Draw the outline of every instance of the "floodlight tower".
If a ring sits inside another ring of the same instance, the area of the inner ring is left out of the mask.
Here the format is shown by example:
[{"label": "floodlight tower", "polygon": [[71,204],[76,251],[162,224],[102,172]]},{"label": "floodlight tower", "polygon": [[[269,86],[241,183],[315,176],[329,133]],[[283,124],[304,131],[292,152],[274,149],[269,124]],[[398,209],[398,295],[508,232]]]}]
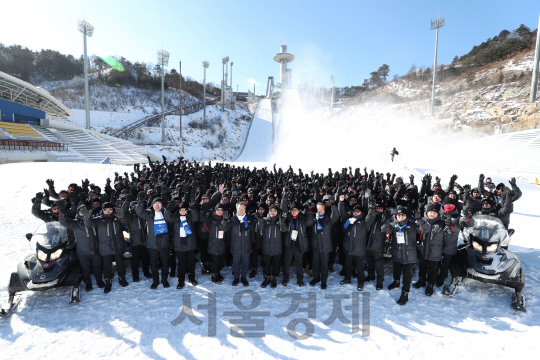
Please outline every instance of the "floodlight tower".
[{"label": "floodlight tower", "polygon": [[536,98],[538,81],[538,75],[540,51],[540,18],[539,20],[539,24],[536,36],[536,44],[534,60],[531,86],[530,97],[530,102],[535,102]]},{"label": "floodlight tower", "polygon": [[291,62],[295,59],[294,55],[287,53],[287,45],[281,45],[281,52],[273,56],[274,61],[280,63],[280,81],[282,89],[290,87],[287,80],[288,76],[287,69],[287,63]]},{"label": "floodlight tower", "polygon": [[160,62],[161,68],[161,93],[162,91],[161,97],[162,119],[161,125],[162,135],[162,142],[166,142],[165,133],[165,120],[164,109],[165,111],[164,104],[164,67],[168,65],[170,53],[162,49],[157,51],[157,56],[159,64]]},{"label": "floodlight tower", "polygon": [[335,84],[334,86],[335,82],[333,76],[334,75],[331,75],[332,89],[331,100],[330,109],[331,115],[333,112],[334,98]]},{"label": "floodlight tower", "polygon": [[89,98],[88,75],[88,69],[87,46],[86,36],[92,37],[94,32],[95,28],[84,20],[78,20],[78,30],[83,34],[84,54],[84,68],[85,90],[85,98],[86,120],[86,129],[90,129],[90,123],[89,102]]},{"label": "floodlight tower", "polygon": [[180,135],[179,133],[180,139],[180,157],[183,157],[183,147],[182,120],[182,81],[181,60],[179,63],[179,77],[180,75],[179,82],[179,117]]},{"label": "floodlight tower", "polygon": [[206,126],[206,70],[209,66],[209,62],[205,60],[205,61],[202,62],[202,65],[204,69],[203,89],[203,124],[205,128]]},{"label": "floodlight tower", "polygon": [[223,66],[222,65],[223,70],[223,74],[221,90],[221,94],[222,110],[223,112],[224,108],[225,97],[224,93],[226,84],[227,84],[225,78],[225,69],[229,61],[229,57],[227,56],[222,58],[222,62]]},{"label": "floodlight tower", "polygon": [[434,115],[434,106],[435,96],[436,74],[437,55],[438,45],[438,40],[439,28],[443,27],[445,21],[443,16],[438,16],[435,20],[431,20],[431,30],[436,29],[436,35],[435,54],[434,59],[433,76],[432,93],[431,112],[432,118]]}]

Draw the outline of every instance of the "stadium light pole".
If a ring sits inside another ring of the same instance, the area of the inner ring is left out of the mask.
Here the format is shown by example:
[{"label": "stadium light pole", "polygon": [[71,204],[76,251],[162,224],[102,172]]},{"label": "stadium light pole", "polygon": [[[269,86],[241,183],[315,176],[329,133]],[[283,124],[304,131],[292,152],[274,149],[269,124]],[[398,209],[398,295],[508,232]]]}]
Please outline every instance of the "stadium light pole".
[{"label": "stadium light pole", "polygon": [[225,58],[224,56],[222,60],[223,66],[223,76],[221,93],[222,101],[222,111],[224,111],[225,94],[224,93],[226,84],[225,75],[225,69],[229,60],[229,58],[227,55]]},{"label": "stadium light pole", "polygon": [[536,98],[538,81],[538,77],[540,50],[540,17],[539,19],[539,24],[536,36],[536,44],[534,61],[532,78],[530,96],[530,102],[535,102]]},{"label": "stadium light pole", "polygon": [[436,74],[437,55],[438,47],[438,42],[439,28],[443,27],[445,21],[443,16],[438,16],[435,20],[431,20],[431,30],[436,29],[436,37],[435,52],[434,61],[433,74],[432,95],[431,108],[431,112],[432,118],[434,115],[434,106],[435,96]]},{"label": "stadium light pole", "polygon": [[85,98],[86,120],[86,129],[90,129],[90,123],[89,102],[89,97],[88,74],[88,69],[87,46],[87,42],[86,37],[92,37],[94,32],[95,28],[84,20],[78,20],[78,30],[83,34],[84,54],[84,67],[85,89]]},{"label": "stadium light pole", "polygon": [[209,66],[209,62],[205,60],[202,63],[204,70],[203,89],[203,126],[206,127],[206,70]]},{"label": "stadium light pole", "polygon": [[179,133],[180,137],[180,157],[183,157],[183,145],[182,124],[182,82],[181,61],[179,61],[179,76],[180,74],[179,83],[179,123],[180,129]]},{"label": "stadium light pole", "polygon": [[161,68],[161,97],[162,119],[161,126],[162,138],[162,142],[166,142],[165,133],[165,120],[164,109],[165,111],[164,104],[164,67],[168,65],[170,53],[162,49],[157,51],[157,56],[159,64],[160,62]]}]

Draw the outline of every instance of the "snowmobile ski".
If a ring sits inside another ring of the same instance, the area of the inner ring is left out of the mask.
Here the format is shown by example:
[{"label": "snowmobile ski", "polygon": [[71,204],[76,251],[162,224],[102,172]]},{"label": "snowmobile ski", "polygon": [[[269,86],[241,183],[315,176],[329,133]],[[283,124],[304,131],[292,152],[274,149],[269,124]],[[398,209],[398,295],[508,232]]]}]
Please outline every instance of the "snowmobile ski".
[{"label": "snowmobile ski", "polygon": [[518,311],[526,312],[525,301],[525,300],[521,292],[516,292],[512,297],[512,305],[511,303],[512,308]]},{"label": "snowmobile ski", "polygon": [[72,304],[76,304],[80,302],[80,298],[81,290],[80,285],[78,286],[73,286],[71,289],[70,295],[70,299],[69,303]]},{"label": "snowmobile ski", "polygon": [[15,295],[13,299],[10,299],[9,306],[9,308],[5,309],[4,308],[0,309],[0,318],[6,318],[8,317],[14,312],[21,301],[23,296],[19,295]]},{"label": "snowmobile ski", "polygon": [[458,277],[455,277],[450,284],[444,286],[442,293],[444,295],[449,297],[453,297],[456,293],[458,288],[458,285],[460,285],[462,281],[462,279]]}]

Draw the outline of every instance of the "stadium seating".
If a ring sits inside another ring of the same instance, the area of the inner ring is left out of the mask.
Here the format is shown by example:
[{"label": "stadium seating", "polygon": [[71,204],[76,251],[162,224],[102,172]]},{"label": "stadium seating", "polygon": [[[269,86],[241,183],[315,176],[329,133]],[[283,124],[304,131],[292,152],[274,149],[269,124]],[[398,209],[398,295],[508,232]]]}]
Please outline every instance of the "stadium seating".
[{"label": "stadium seating", "polygon": [[0,128],[3,130],[2,135],[4,135],[3,132],[8,133],[16,137],[27,137],[42,138],[44,137],[26,124],[15,123],[11,122],[0,121]]}]

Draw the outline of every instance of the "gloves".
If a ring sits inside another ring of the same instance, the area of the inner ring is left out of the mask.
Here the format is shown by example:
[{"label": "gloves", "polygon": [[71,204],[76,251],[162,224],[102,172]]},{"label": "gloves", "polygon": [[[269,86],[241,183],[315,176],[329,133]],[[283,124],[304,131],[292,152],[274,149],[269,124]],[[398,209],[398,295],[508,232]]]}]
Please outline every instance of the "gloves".
[{"label": "gloves", "polygon": [[40,204],[42,200],[44,196],[45,195],[41,192],[37,192],[35,196],[36,202],[40,202]]},{"label": "gloves", "polygon": [[517,178],[513,177],[509,180],[509,182],[512,187],[516,187],[516,179]]},{"label": "gloves", "polygon": [[412,175],[409,176],[410,184],[414,184],[414,175],[410,174]]},{"label": "gloves", "polygon": [[43,191],[46,198],[50,197],[50,193],[49,190],[45,189],[43,190],[45,191]]},{"label": "gloves", "polygon": [[457,180],[458,177],[455,173],[454,176],[453,174],[450,181],[452,182],[456,182],[454,181]]},{"label": "gloves", "polygon": [[223,214],[223,220],[229,220],[230,218],[229,213],[228,211],[224,211]]},{"label": "gloves", "polygon": [[170,201],[167,206],[166,209],[167,210],[171,211],[172,213],[174,209],[176,204],[175,203],[174,201]]},{"label": "gloves", "polygon": [[166,155],[162,155],[163,161],[165,162],[167,160],[165,156]]},{"label": "gloves", "polygon": [[79,211],[80,212],[82,213],[84,218],[87,219],[89,219],[91,217],[91,213],[86,206],[84,206],[80,208]]},{"label": "gloves", "polygon": [[110,185],[111,184],[111,180],[112,179],[108,178],[106,180],[107,185]]},{"label": "gloves", "polygon": [[49,187],[49,188],[54,187],[54,181],[51,179],[47,179],[46,182]]},{"label": "gloves", "polygon": [[57,202],[59,210],[63,213],[67,208],[67,204],[66,200],[62,199]]},{"label": "gloves", "polygon": [[483,182],[485,178],[484,174],[480,174],[479,177],[479,181],[482,181]]},{"label": "gloves", "polygon": [[139,202],[143,202],[145,200],[146,196],[146,192],[144,191],[140,191],[137,196],[138,203]]},{"label": "gloves", "polygon": [[117,172],[114,173],[116,178],[117,177],[119,176],[119,173]]}]

